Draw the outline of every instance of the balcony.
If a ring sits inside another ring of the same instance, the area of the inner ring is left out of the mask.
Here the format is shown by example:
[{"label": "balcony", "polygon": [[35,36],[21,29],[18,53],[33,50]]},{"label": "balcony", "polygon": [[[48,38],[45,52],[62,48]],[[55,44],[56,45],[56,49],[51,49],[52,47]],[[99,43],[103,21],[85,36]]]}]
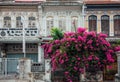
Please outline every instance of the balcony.
[{"label": "balcony", "polygon": [[[22,42],[23,38],[23,29],[21,28],[0,28],[0,41],[3,42]],[[32,42],[37,41],[38,41],[39,32],[38,28],[26,28],[24,29],[25,31],[25,40],[29,42],[30,41],[34,41]]]}]

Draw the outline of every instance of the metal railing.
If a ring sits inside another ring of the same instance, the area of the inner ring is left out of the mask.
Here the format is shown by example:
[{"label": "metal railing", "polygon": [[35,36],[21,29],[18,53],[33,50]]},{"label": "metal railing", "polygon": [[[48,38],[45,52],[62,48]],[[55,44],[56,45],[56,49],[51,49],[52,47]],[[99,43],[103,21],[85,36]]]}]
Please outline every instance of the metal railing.
[{"label": "metal railing", "polygon": [[[20,62],[21,61],[17,58],[0,58],[0,80],[5,79],[15,79],[19,77],[20,73],[20,69],[23,69],[19,67],[22,67],[18,65],[20,65],[19,61]],[[32,62],[30,66],[31,66],[31,72],[35,74],[37,73],[41,73],[45,72],[44,64],[38,63],[36,63]]]},{"label": "metal railing", "polygon": [[42,72],[46,69],[44,69],[44,65],[40,63],[32,63],[31,68],[31,72]]},{"label": "metal railing", "polygon": [[0,58],[0,79],[11,79],[16,77],[17,71],[18,59],[16,58]]}]

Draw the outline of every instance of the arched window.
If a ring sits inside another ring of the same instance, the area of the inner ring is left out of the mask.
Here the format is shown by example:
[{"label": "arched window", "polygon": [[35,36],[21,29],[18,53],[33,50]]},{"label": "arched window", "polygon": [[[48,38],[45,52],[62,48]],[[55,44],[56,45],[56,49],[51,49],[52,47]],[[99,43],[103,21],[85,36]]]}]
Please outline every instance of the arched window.
[{"label": "arched window", "polygon": [[108,15],[104,15],[102,16],[101,17],[101,29],[102,33],[104,33],[108,35],[109,37],[109,16]]},{"label": "arched window", "polygon": [[53,19],[53,17],[52,16],[48,16],[47,19],[47,23],[46,21],[47,25],[47,32],[49,36],[50,34],[51,29],[53,26],[53,22],[54,24]]},{"label": "arched window", "polygon": [[29,23],[28,27],[36,27],[36,22],[34,21],[36,21],[35,17],[29,17],[29,21],[28,25]]},{"label": "arched window", "polygon": [[21,19],[20,15],[19,17],[16,17],[16,27],[18,28],[23,27],[23,24],[21,20]]},{"label": "arched window", "polygon": [[11,27],[11,17],[6,16],[5,18],[4,16],[4,27]]},{"label": "arched window", "polygon": [[78,26],[78,16],[72,16],[71,19],[71,25],[72,23],[71,31],[75,31],[75,30]]},{"label": "arched window", "polygon": [[97,33],[97,16],[93,15],[91,15],[91,17],[90,15],[88,19],[89,21],[89,31],[96,31]]},{"label": "arched window", "polygon": [[64,16],[60,16],[59,19],[59,28],[64,31],[66,31],[66,17]]},{"label": "arched window", "polygon": [[115,15],[114,18],[114,35],[116,36],[120,36],[120,15]]}]

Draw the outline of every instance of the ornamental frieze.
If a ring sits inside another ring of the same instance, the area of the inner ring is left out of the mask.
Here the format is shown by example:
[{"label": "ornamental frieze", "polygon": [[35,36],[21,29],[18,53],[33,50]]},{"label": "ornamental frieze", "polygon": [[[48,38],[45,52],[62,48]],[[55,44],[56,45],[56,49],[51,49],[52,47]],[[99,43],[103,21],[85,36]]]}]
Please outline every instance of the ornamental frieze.
[{"label": "ornamental frieze", "polygon": [[64,16],[68,15],[66,16],[70,15],[72,16],[73,15],[80,15],[82,13],[79,11],[54,11],[52,12],[46,12],[45,14],[48,16],[54,16],[55,15],[57,16],[66,15]]},{"label": "ornamental frieze", "polygon": [[114,15],[120,15],[120,11],[116,10],[112,11],[114,10],[109,10],[105,11],[105,10],[100,11],[98,10],[99,11],[95,10],[91,11],[93,10],[89,11],[86,11],[86,14],[90,14],[88,15],[93,14],[97,14],[95,15],[99,14],[104,15],[109,15],[107,14],[111,15],[109,14]]}]

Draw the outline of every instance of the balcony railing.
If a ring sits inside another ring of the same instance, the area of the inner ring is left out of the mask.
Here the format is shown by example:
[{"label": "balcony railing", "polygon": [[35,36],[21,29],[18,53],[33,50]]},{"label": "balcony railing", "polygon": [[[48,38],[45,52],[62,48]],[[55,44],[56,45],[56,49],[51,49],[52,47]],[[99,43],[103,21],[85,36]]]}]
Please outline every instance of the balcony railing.
[{"label": "balcony railing", "polygon": [[[21,36],[22,38],[23,34],[23,29],[21,28],[0,28],[0,37],[20,37]],[[39,32],[37,28],[25,28],[25,36],[28,37],[35,37],[39,36]]]}]

